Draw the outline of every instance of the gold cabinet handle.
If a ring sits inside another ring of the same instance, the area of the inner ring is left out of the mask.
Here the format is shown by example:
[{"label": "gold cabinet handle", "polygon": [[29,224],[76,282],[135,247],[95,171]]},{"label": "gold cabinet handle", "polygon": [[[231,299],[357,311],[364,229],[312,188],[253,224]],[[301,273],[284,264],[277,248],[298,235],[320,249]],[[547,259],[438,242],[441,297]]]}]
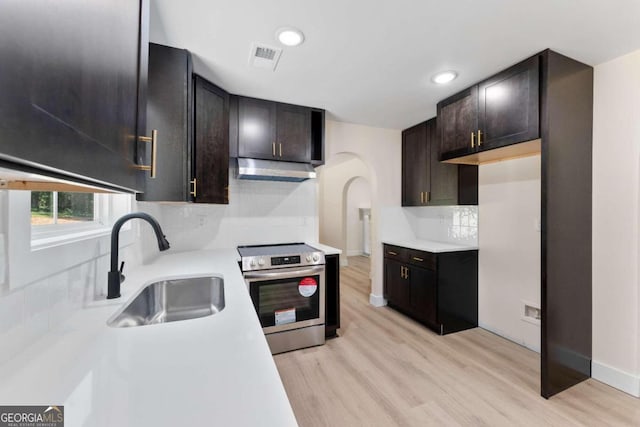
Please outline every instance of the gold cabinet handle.
[{"label": "gold cabinet handle", "polygon": [[387,253],[391,255],[396,256],[398,255],[396,252],[392,251],[387,251]]},{"label": "gold cabinet handle", "polygon": [[150,177],[155,179],[157,170],[157,141],[158,131],[154,129],[152,132],[151,137],[145,136],[139,136],[138,139],[143,142],[151,142],[151,165],[135,165],[136,169],[146,171],[150,171]]},{"label": "gold cabinet handle", "polygon": [[475,148],[475,133],[473,132],[471,132],[471,148]]},{"label": "gold cabinet handle", "polygon": [[417,257],[413,256],[415,257],[412,257],[412,259],[419,262],[423,262],[424,260],[423,258]]},{"label": "gold cabinet handle", "polygon": [[482,133],[480,129],[478,129],[478,142],[477,144],[479,148],[482,144],[482,138],[481,140]]},{"label": "gold cabinet handle", "polygon": [[282,143],[279,143],[279,157],[282,157]]},{"label": "gold cabinet handle", "polygon": [[272,144],[272,154],[275,158],[276,154],[276,144],[274,141]]},{"label": "gold cabinet handle", "polygon": [[421,202],[421,204],[424,204],[424,192],[420,192]]},{"label": "gold cabinet handle", "polygon": [[194,179],[189,182],[193,185],[193,191],[190,192],[190,193],[194,198],[197,197],[197,180],[195,177]]},{"label": "gold cabinet handle", "polygon": [[404,271],[405,267],[403,266],[401,266],[401,278],[403,279],[405,278],[404,273]]},{"label": "gold cabinet handle", "polygon": [[404,279],[408,279],[409,278],[409,274],[408,274],[409,272],[408,267],[404,267],[405,275],[404,274]]}]

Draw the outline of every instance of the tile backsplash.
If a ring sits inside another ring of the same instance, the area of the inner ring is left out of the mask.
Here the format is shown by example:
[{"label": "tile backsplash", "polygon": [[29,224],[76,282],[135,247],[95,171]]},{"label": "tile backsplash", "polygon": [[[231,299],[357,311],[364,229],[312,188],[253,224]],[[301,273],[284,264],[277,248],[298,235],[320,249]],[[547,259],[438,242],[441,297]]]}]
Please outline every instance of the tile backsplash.
[{"label": "tile backsplash", "polygon": [[[317,184],[316,180],[309,180],[302,183],[267,181],[240,180],[233,178],[233,169],[229,183],[230,201],[229,205],[138,203],[138,209],[149,213],[158,219],[171,245],[172,250],[178,251],[235,247],[244,244],[257,244],[314,241],[318,239],[318,229]],[[145,244],[145,249],[154,250],[153,245]]]},{"label": "tile backsplash", "polygon": [[406,213],[416,238],[420,239],[477,245],[478,239],[478,210],[477,206],[439,206],[435,207],[409,207],[403,209]]},{"label": "tile backsplash", "polygon": [[[50,331],[54,329],[78,311],[95,301],[106,297],[107,277],[109,266],[109,255],[102,255],[45,278],[6,293],[0,297],[0,363],[7,361]],[[122,259],[133,259],[134,247],[121,248]]]}]

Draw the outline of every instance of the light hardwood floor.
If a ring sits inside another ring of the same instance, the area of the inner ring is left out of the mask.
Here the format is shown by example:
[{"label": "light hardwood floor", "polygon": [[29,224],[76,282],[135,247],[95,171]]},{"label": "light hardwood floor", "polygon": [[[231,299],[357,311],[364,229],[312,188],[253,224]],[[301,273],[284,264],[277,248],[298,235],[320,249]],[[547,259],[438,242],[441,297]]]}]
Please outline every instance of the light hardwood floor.
[{"label": "light hardwood floor", "polygon": [[321,426],[551,426],[640,426],[640,401],[594,380],[588,380],[548,400],[539,396],[539,356],[531,351],[479,328],[441,337],[388,307],[376,308],[368,304],[369,288],[368,258],[351,256],[348,267],[341,269],[341,322],[340,337],[329,341],[323,346],[276,355],[275,360],[300,427]]}]

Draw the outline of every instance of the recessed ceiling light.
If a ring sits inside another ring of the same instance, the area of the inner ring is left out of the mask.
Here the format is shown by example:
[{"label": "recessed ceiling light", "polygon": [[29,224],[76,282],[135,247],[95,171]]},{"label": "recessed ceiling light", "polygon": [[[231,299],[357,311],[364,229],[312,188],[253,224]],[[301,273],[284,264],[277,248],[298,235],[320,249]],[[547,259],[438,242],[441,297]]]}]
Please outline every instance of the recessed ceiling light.
[{"label": "recessed ceiling light", "polygon": [[298,46],[304,42],[304,34],[299,30],[294,28],[288,27],[280,28],[276,33],[276,37],[283,45],[288,46]]},{"label": "recessed ceiling light", "polygon": [[445,84],[450,82],[456,78],[458,74],[454,71],[447,71],[436,74],[432,77],[432,81],[435,83],[440,84]]}]

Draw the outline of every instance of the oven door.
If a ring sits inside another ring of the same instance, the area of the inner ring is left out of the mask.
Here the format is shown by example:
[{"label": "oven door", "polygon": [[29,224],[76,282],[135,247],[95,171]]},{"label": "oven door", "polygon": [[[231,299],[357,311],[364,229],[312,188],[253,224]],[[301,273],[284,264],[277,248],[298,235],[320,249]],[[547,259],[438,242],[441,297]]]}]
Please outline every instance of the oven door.
[{"label": "oven door", "polygon": [[247,272],[244,275],[255,308],[265,333],[278,332],[316,325],[325,324],[325,272],[324,265],[307,268],[285,268],[265,271]]}]

